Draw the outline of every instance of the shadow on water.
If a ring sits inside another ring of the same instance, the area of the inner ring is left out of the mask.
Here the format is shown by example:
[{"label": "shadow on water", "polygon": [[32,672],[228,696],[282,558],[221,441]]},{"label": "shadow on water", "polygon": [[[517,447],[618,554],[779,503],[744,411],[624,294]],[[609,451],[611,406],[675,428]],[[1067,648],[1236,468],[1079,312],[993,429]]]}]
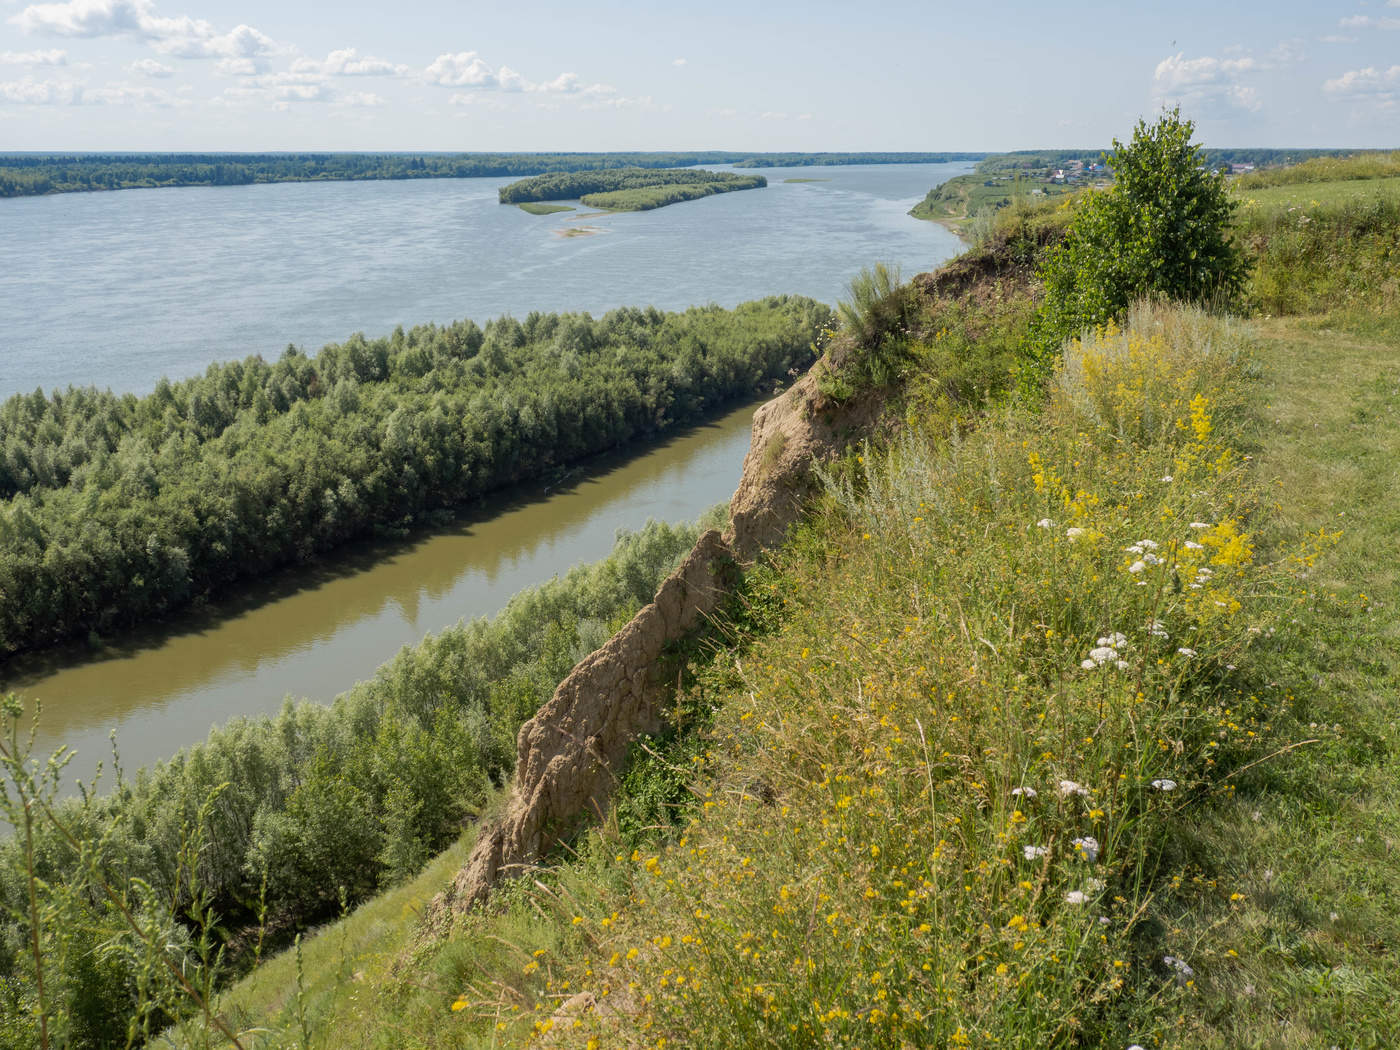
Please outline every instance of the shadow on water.
[{"label": "shadow on water", "polygon": [[203,737],[209,726],[236,716],[274,712],[287,694],[326,700],[368,675],[401,646],[463,618],[495,614],[515,591],[607,553],[617,526],[640,527],[648,517],[690,521],[710,505],[728,498],[737,480],[755,401],[700,424],[576,464],[542,481],[515,487],[476,501],[443,526],[419,528],[406,537],[358,542],[309,564],[239,588],[217,602],[186,608],[174,619],[131,630],[97,648],[78,643],[13,658],[0,668],[0,688],[43,701],[39,751],[67,743],[89,756],[105,752],[108,728],[117,727],[128,764],[149,762]]}]

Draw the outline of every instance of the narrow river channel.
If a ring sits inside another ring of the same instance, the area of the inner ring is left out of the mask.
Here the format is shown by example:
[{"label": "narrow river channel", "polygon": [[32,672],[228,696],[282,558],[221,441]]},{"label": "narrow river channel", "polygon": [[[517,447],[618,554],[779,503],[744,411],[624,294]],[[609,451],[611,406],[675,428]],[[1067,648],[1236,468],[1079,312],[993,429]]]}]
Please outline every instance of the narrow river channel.
[{"label": "narrow river channel", "polygon": [[99,652],[75,645],[0,666],[0,686],[43,704],[36,753],[44,755],[63,744],[76,750],[71,772],[85,779],[111,753],[109,734],[115,729],[124,768],[134,771],[204,738],[211,726],[234,718],[275,712],[288,695],[327,701],[376,669],[402,647],[461,619],[493,615],[516,591],[608,554],[619,527],[638,528],[648,519],[691,522],[712,505],[728,500],[737,484],[756,402],[668,440],[591,462],[553,484],[530,487],[482,504],[452,526],[396,543],[364,545],[264,587],[252,587],[210,609],[128,636]]}]

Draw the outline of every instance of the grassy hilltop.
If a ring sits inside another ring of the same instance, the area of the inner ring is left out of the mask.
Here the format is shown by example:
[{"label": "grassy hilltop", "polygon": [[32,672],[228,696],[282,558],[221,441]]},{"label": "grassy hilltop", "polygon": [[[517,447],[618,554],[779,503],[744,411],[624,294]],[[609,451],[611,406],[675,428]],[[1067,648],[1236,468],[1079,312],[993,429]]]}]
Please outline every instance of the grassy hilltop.
[{"label": "grassy hilltop", "polygon": [[[482,910],[427,929],[416,921],[468,852],[473,831],[412,878],[329,925],[228,989],[211,1012],[248,1047],[1166,1047],[1394,1046],[1400,1041],[1392,947],[1400,938],[1393,846],[1400,836],[1395,700],[1400,672],[1400,577],[1387,554],[1398,526],[1400,178],[1366,159],[1319,164],[1276,186],[1233,185],[1229,240],[1242,264],[1231,311],[1140,298],[1127,307],[1064,270],[1114,219],[1086,194],[1004,208],[964,257],[905,284],[881,269],[855,280],[815,382],[831,404],[868,396],[884,402],[882,423],[821,475],[810,512],[706,634],[675,654],[676,695],[667,732],[639,744],[609,813],[550,862],[504,885]],[[1051,323],[1103,308],[1112,319],[1074,328],[1046,354]],[[179,1046],[205,1046],[208,1026],[198,1014],[162,1037]],[[1047,302],[1046,280],[1075,294],[1074,304]]]}]

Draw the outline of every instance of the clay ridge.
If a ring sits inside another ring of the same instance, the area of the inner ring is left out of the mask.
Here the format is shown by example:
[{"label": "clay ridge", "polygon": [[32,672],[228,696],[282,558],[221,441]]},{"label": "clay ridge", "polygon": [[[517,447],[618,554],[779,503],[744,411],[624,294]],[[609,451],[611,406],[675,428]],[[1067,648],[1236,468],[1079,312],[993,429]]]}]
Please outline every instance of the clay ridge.
[{"label": "clay ridge", "polygon": [[686,637],[718,609],[737,581],[739,566],[752,562],[764,548],[780,541],[810,493],[812,464],[836,451],[878,414],[878,399],[865,397],[840,405],[827,404],[818,392],[818,368],[757,410],[739,486],[731,501],[731,526],[723,536],[713,529],[705,533],[648,604],[600,649],[579,663],[517,736],[518,757],[512,792],[502,815],[482,828],[468,863],[429,907],[428,924],[433,928],[486,899],[498,878],[520,874],[588,820],[605,813],[630,744],[641,734],[658,732],[672,683],[662,680],[657,668],[666,647]]}]

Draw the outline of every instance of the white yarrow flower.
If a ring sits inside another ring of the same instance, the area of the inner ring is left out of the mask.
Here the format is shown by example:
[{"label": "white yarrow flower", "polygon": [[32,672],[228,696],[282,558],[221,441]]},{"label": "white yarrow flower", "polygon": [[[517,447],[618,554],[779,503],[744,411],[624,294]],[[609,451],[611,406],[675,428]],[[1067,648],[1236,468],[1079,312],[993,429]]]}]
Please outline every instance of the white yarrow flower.
[{"label": "white yarrow flower", "polygon": [[1127,637],[1120,632],[1113,632],[1097,639],[1097,645],[1102,646],[1121,647],[1126,645],[1128,641]]},{"label": "white yarrow flower", "polygon": [[1179,647],[1177,651],[1179,654],[1189,658],[1197,656],[1197,651],[1188,647]]},{"label": "white yarrow flower", "polygon": [[1106,645],[1102,645],[1091,650],[1088,655],[1095,663],[1101,665],[1110,661],[1117,660],[1120,655],[1116,649]]},{"label": "white yarrow flower", "polygon": [[1192,522],[1188,524],[1190,528],[1199,530],[1204,529],[1208,529],[1211,527],[1208,523],[1200,522]]},{"label": "white yarrow flower", "polygon": [[1086,659],[1081,662],[1081,668],[1087,670],[1095,670],[1100,666],[1091,659]]},{"label": "white yarrow flower", "polygon": [[1128,567],[1128,571],[1135,574],[1143,572],[1147,566],[1143,560],[1137,560]]},{"label": "white yarrow flower", "polygon": [[1080,527],[1070,527],[1066,532],[1066,537],[1068,541],[1073,542],[1077,539],[1085,534],[1086,530]]},{"label": "white yarrow flower", "polygon": [[1027,845],[1023,847],[1023,855],[1026,860],[1035,860],[1044,857],[1048,851],[1045,846]]},{"label": "white yarrow flower", "polygon": [[1065,779],[1059,782],[1058,787],[1059,793],[1063,796],[1067,797],[1073,795],[1077,795],[1085,797],[1089,795],[1088,789],[1074,781]]},{"label": "white yarrow flower", "polygon": [[1028,799],[1032,799],[1036,798],[1038,793],[1034,788],[1019,786],[1011,790],[1011,795],[1024,797]]},{"label": "white yarrow flower", "polygon": [[1188,541],[1183,542],[1183,548],[1190,550],[1202,550],[1204,549],[1203,545],[1194,541]]},{"label": "white yarrow flower", "polygon": [[1099,853],[1099,844],[1095,837],[1089,836],[1073,839],[1072,845],[1080,851],[1088,862],[1093,863],[1097,860]]},{"label": "white yarrow flower", "polygon": [[1070,904],[1075,905],[1081,905],[1087,902],[1088,898],[1086,894],[1081,891],[1076,890],[1065,893],[1065,901]]},{"label": "white yarrow flower", "polygon": [[1043,518],[1036,522],[1036,525],[1041,528],[1046,529],[1054,527],[1056,523],[1051,518]]},{"label": "white yarrow flower", "polygon": [[1155,779],[1150,783],[1154,789],[1165,792],[1169,792],[1177,788],[1177,782],[1170,779],[1162,778],[1160,779]]},{"label": "white yarrow flower", "polygon": [[1183,960],[1169,955],[1163,957],[1163,963],[1176,970],[1179,975],[1184,978],[1188,978],[1193,977],[1195,972],[1192,967]]}]

